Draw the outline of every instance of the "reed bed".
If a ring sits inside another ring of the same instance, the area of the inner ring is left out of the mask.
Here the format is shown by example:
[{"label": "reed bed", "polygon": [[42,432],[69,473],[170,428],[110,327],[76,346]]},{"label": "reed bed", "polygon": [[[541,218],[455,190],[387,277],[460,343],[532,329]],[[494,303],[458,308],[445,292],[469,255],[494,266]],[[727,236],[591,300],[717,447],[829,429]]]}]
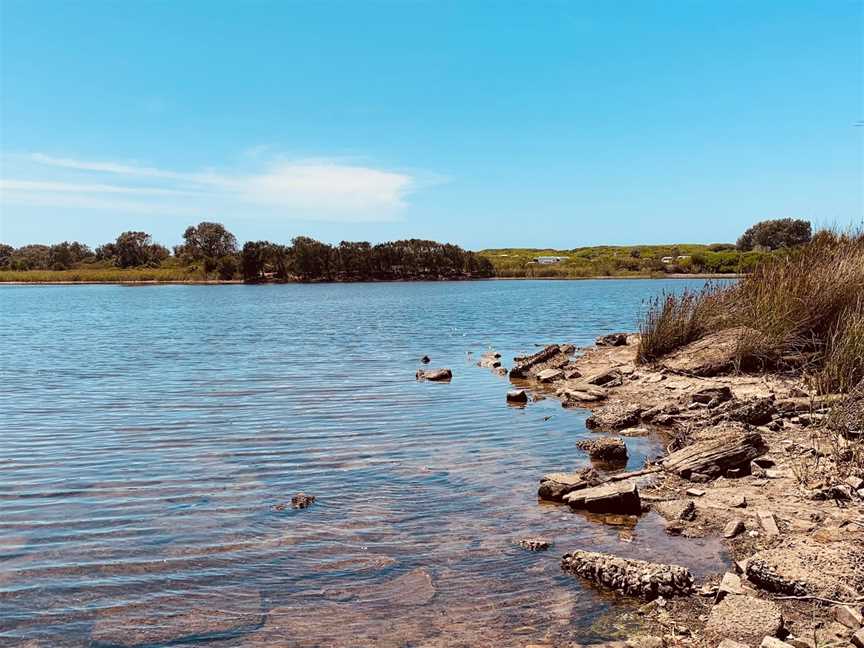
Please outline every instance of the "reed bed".
[{"label": "reed bed", "polygon": [[88,268],[64,270],[40,270],[14,271],[0,270],[0,282],[51,283],[104,282],[108,283],[121,282],[143,282],[196,281],[202,279],[201,273],[179,268]]}]

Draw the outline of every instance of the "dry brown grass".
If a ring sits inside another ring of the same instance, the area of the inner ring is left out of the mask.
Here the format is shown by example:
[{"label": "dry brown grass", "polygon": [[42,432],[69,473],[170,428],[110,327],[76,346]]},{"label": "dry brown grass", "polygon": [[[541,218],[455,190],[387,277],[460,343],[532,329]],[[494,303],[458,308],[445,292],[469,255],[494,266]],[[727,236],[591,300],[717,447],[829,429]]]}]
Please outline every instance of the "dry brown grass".
[{"label": "dry brown grass", "polygon": [[842,233],[825,231],[817,233],[810,244],[781,254],[775,254],[736,284],[723,288],[707,288],[700,292],[677,296],[667,295],[650,305],[641,325],[642,337],[638,353],[641,363],[654,361],[678,347],[714,331],[741,325],[758,332],[740,351],[785,369],[796,369],[807,373],[813,385],[823,392],[846,391],[859,382],[864,374],[864,248],[864,232]]}]

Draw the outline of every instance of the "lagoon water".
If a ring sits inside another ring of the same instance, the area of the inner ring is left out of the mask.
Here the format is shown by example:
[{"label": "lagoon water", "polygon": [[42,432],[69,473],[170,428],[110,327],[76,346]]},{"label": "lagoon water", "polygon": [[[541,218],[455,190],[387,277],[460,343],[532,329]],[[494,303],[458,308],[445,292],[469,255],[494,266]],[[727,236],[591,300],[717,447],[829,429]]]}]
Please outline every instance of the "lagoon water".
[{"label": "lagoon water", "polygon": [[[643,301],[663,291],[703,285],[701,281],[604,280],[232,286],[6,286],[0,293],[0,646],[162,645],[179,638],[200,646],[503,646],[607,639],[639,620],[635,608],[560,571],[560,555],[571,548],[610,550],[626,556],[683,563],[699,574],[723,569],[719,542],[668,538],[658,517],[648,513],[634,526],[609,524],[536,499],[537,480],[545,472],[578,468],[587,462],[573,444],[585,434],[585,410],[564,410],[551,398],[518,409],[504,404],[509,381],[475,366],[481,352],[494,347],[509,367],[513,356],[552,342],[590,343],[599,334],[634,328]],[[416,383],[414,374],[423,353],[455,373],[450,384]],[[661,438],[627,439],[633,468],[660,449]],[[547,535],[556,542],[550,551],[533,554],[514,546],[526,535]],[[300,490],[318,497],[311,509],[292,511],[289,499]],[[189,618],[171,617],[192,608]]]}]

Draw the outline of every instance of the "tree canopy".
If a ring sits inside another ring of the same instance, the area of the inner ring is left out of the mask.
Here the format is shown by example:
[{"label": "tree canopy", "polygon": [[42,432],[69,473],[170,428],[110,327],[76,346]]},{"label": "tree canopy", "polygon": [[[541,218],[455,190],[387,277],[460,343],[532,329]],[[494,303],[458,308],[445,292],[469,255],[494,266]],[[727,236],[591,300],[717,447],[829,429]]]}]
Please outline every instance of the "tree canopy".
[{"label": "tree canopy", "polygon": [[738,240],[736,245],[739,250],[749,251],[759,247],[771,250],[783,247],[791,247],[809,242],[812,236],[811,225],[809,221],[797,219],[787,218],[783,219],[762,221],[748,228]]}]

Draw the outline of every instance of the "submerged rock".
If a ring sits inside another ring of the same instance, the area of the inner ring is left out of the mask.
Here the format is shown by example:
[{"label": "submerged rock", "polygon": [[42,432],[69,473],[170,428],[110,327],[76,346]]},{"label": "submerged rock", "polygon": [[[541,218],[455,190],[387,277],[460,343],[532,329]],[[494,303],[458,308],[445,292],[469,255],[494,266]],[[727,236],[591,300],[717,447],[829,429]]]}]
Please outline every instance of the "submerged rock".
[{"label": "submerged rock", "polygon": [[91,633],[91,639],[94,646],[110,646],[116,648],[132,648],[180,643],[202,642],[236,637],[260,627],[264,621],[261,596],[258,592],[234,591],[229,589],[223,592],[215,591],[202,594],[192,593],[182,596],[156,598],[151,601],[103,609],[99,611]]},{"label": "submerged rock", "polygon": [[564,555],[561,564],[562,569],[569,571],[603,586],[614,589],[620,593],[652,601],[659,596],[667,597],[690,594],[693,590],[694,578],[687,568],[676,565],[652,563],[640,560],[627,559],[607,554],[583,551],[574,551]]}]

